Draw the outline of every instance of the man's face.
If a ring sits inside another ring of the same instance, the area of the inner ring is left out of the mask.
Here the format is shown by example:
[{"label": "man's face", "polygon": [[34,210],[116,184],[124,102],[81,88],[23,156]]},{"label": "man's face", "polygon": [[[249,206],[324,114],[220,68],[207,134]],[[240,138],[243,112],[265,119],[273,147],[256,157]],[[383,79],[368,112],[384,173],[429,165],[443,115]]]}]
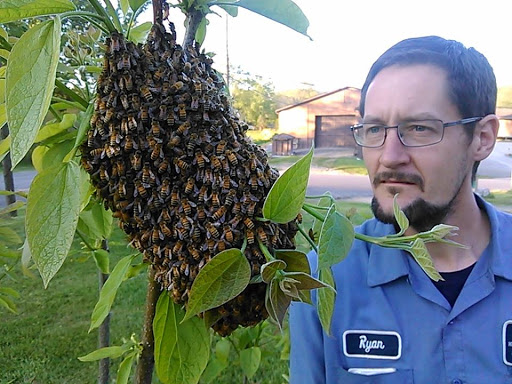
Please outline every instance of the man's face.
[{"label": "man's face", "polygon": [[[393,222],[393,196],[399,194],[398,201],[399,205],[409,218],[411,226],[420,231],[428,230],[433,226],[441,222],[457,202],[463,189],[471,189],[470,174],[472,163],[469,159],[468,152],[469,141],[462,125],[445,128],[444,139],[440,143],[423,147],[405,147],[399,140],[396,129],[389,129],[384,145],[378,148],[363,148],[363,156],[373,188],[374,196],[372,207],[377,218],[385,222]],[[444,122],[456,121],[462,117],[448,97],[446,74],[442,69],[431,65],[419,65],[399,66],[395,65],[384,69],[378,73],[368,88],[365,104],[365,115],[363,119],[364,123],[377,123],[385,125],[396,125],[407,120],[438,119]]]}]

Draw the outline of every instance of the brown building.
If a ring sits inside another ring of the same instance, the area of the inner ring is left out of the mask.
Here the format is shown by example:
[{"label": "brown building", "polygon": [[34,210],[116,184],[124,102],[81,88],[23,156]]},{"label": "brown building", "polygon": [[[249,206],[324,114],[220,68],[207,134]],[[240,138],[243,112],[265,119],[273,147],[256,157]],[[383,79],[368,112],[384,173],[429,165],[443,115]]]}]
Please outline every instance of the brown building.
[{"label": "brown building", "polygon": [[321,94],[293,105],[287,106],[276,110],[278,117],[279,133],[290,135],[297,139],[293,149],[303,149],[310,148],[313,143],[315,148],[348,146],[349,147],[357,147],[349,127],[359,122],[359,114],[358,109],[360,97],[360,88],[347,87]]},{"label": "brown building", "polygon": [[500,126],[499,124],[498,137],[499,139],[508,140],[512,140],[512,108],[497,108],[497,117],[498,115]]}]

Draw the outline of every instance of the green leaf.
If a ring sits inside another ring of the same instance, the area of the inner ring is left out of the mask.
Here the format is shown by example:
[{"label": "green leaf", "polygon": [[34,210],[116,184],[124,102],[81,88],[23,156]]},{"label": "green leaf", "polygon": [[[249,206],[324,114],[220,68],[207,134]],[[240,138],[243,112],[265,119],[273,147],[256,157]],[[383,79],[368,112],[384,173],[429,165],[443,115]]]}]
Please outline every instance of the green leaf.
[{"label": "green leaf", "polygon": [[224,338],[217,341],[215,348],[215,355],[218,360],[222,362],[228,363],[229,362],[229,358],[231,347],[231,343],[226,339]]},{"label": "green leaf", "polygon": [[112,232],[113,217],[111,210],[107,211],[99,201],[95,199],[91,199],[85,209],[81,212],[78,226],[79,230],[88,236],[91,240],[100,240],[109,238]]},{"label": "green leaf", "polygon": [[80,114],[80,123],[77,135],[75,139],[75,141],[74,148],[78,148],[84,140],[87,132],[90,126],[90,120],[93,114],[94,110],[94,103],[91,103],[88,107],[86,111]]},{"label": "green leaf", "polygon": [[[312,229],[314,235],[316,240],[315,242],[318,246],[318,244],[319,237],[323,223],[323,221],[316,218],[315,217]],[[320,207],[329,208],[333,203],[333,198],[329,196],[327,196],[319,199],[318,203],[316,205]],[[323,211],[322,210],[322,214],[329,211],[327,210]]]},{"label": "green leaf", "polygon": [[19,298],[20,296],[19,292],[9,287],[1,287],[0,285],[0,294],[2,294],[10,296],[15,298]]},{"label": "green leaf", "polygon": [[282,24],[308,37],[307,32],[309,25],[309,21],[300,8],[291,0],[240,0],[233,4],[234,5],[242,7]]},{"label": "green leaf", "polygon": [[221,361],[217,358],[212,358],[208,363],[206,368],[201,376],[201,383],[208,384],[212,383],[220,374],[223,370],[227,368],[229,364],[228,361]]},{"label": "green leaf", "polygon": [[265,301],[265,305],[270,318],[279,326],[279,329],[283,329],[282,328],[283,321],[287,310],[291,302],[291,297],[283,293],[280,288],[278,281],[275,279],[270,282],[267,288]]},{"label": "green leaf", "polygon": [[133,265],[131,265],[125,276],[125,280],[138,276],[141,272],[147,269],[149,264],[145,263],[146,262],[141,262],[141,263]]},{"label": "green leaf", "polygon": [[100,360],[106,358],[110,358],[114,359],[120,357],[130,349],[133,345],[133,343],[126,343],[121,346],[113,346],[101,348],[90,353],[84,356],[78,357],[78,361],[79,360],[83,362],[88,362]]},{"label": "green leaf", "polygon": [[416,261],[428,276],[428,277],[434,281],[444,280],[436,269],[434,265],[431,257],[429,253],[423,240],[417,238],[413,243],[411,247],[405,250],[411,253]]},{"label": "green leaf", "polygon": [[42,127],[39,131],[34,141],[35,143],[40,142],[61,133],[65,131],[73,126],[77,119],[77,114],[70,114],[68,113],[63,115],[62,121],[55,123],[47,124]]},{"label": "green leaf", "polygon": [[119,4],[124,16],[126,16],[127,13],[130,7],[129,1],[127,0],[120,0],[119,3]]},{"label": "green leaf", "polygon": [[152,26],[152,22],[145,22],[131,29],[130,32],[128,39],[133,42],[136,43],[142,43],[146,40],[148,33]]},{"label": "green leaf", "polygon": [[131,8],[133,12],[135,12],[149,0],[129,0],[129,3]]},{"label": "green leaf", "polygon": [[219,253],[208,262],[199,272],[194,281],[190,290],[185,321],[201,312],[220,306],[238,295],[246,288],[250,281],[251,269],[249,262],[241,251],[233,248]]},{"label": "green leaf", "polygon": [[[331,289],[324,288],[317,291],[317,310],[320,321],[323,329],[327,335],[331,335],[331,326],[336,296],[336,292]],[[324,268],[319,271],[319,280],[331,287],[335,288],[335,283],[332,272],[330,268]]]},{"label": "green leaf", "polygon": [[221,2],[224,4],[217,4],[213,3],[212,5],[216,5],[223,9],[231,16],[233,17],[237,17],[238,15],[238,6],[226,5],[226,3],[234,3],[238,0],[225,0]]},{"label": "green leaf", "polygon": [[33,277],[34,276],[32,272],[30,270],[30,261],[32,260],[32,256],[28,245],[28,240],[26,237],[24,242],[22,250],[21,261],[22,271],[25,276]]},{"label": "green leaf", "polygon": [[393,210],[395,219],[398,224],[400,228],[400,232],[395,235],[396,237],[403,235],[409,226],[409,221],[405,214],[400,208],[397,201],[398,194],[394,194],[393,205]]},{"label": "green leaf", "polygon": [[313,156],[313,147],[309,152],[284,172],[276,181],[269,192],[263,207],[263,214],[265,218],[274,222],[284,224],[295,219],[300,212],[305,199],[307,186],[309,177],[310,167]]},{"label": "green leaf", "polygon": [[56,14],[75,10],[74,4],[68,0],[5,0],[0,2],[0,23],[5,23],[38,16]]},{"label": "green leaf", "polygon": [[12,300],[6,297],[4,297],[0,296],[0,306],[2,306],[4,307],[11,312],[16,314],[17,313],[17,309],[16,306]]},{"label": "green leaf", "polygon": [[200,22],[196,31],[195,37],[195,41],[200,45],[202,45],[204,41],[206,35],[206,31],[208,22],[206,18],[207,17],[203,17]]},{"label": "green leaf", "polygon": [[256,346],[246,349],[242,350],[240,353],[240,366],[246,377],[250,379],[257,371],[260,365],[261,359],[261,349]]},{"label": "green leaf", "polygon": [[282,292],[288,296],[289,296],[294,300],[300,300],[299,290],[298,290],[297,286],[301,285],[300,284],[297,280],[287,277],[278,280],[279,282],[279,286]]},{"label": "green leaf", "polygon": [[318,268],[319,270],[333,265],[343,260],[347,255],[352,245],[355,236],[353,226],[349,220],[343,215],[336,211],[334,204],[329,210],[321,229],[318,245]]},{"label": "green leaf", "polygon": [[156,371],[159,379],[166,384],[197,383],[208,362],[210,346],[210,335],[202,320],[197,317],[184,321],[185,312],[170,300],[168,293],[164,291],[158,299],[153,325],[153,329],[155,340],[155,347],[154,354]]},{"label": "green leaf", "polygon": [[8,227],[0,226],[0,240],[4,243],[11,245],[14,245],[21,244],[23,241],[17,233],[13,229]]},{"label": "green leaf", "polygon": [[300,251],[292,250],[276,250],[274,253],[276,258],[284,261],[287,264],[283,271],[290,272],[303,272],[307,274],[311,274],[310,266],[307,258],[306,254]]},{"label": "green leaf", "polygon": [[110,273],[109,266],[109,262],[110,260],[108,251],[103,249],[98,249],[93,251],[93,256],[96,264],[99,270],[104,274],[108,274]]},{"label": "green leaf", "polygon": [[32,152],[32,159],[34,167],[38,172],[42,172],[46,169],[55,166],[55,164],[62,163],[66,157],[68,153],[72,150],[74,145],[74,141],[69,140],[54,144],[49,147],[41,145],[37,146]]},{"label": "green leaf", "polygon": [[60,268],[66,257],[71,246],[78,220],[80,205],[80,191],[75,187],[80,175],[80,167],[74,162],[58,164],[36,175],[30,187],[25,220],[26,234],[33,259],[41,275],[45,288]]},{"label": "green leaf", "polygon": [[135,351],[126,356],[121,363],[118,370],[116,384],[127,384],[129,380],[133,362],[138,353]]},{"label": "green leaf", "polygon": [[329,287],[325,283],[309,275],[302,272],[285,272],[284,274],[286,278],[291,278],[300,282],[296,285],[299,290],[309,290],[318,288]]},{"label": "green leaf", "polygon": [[60,19],[56,17],[33,27],[25,33],[21,37],[13,47],[10,55],[6,73],[7,107],[7,118],[12,139],[11,146],[11,153],[13,168],[19,163],[31,147],[48,110],[53,92],[60,49],[61,27]]},{"label": "green leaf", "polygon": [[269,283],[275,276],[276,274],[279,270],[283,270],[286,268],[286,264],[284,261],[280,260],[273,260],[271,261],[266,263],[261,266],[261,274],[262,278],[265,283]]},{"label": "green leaf", "polygon": [[134,255],[130,255],[125,257],[118,262],[107,280],[100,291],[100,296],[91,316],[91,325],[89,329],[89,332],[99,326],[107,316],[110,311],[112,305],[118,290],[118,289],[123,281]]},{"label": "green leaf", "polygon": [[21,208],[25,205],[25,202],[21,201],[17,201],[14,203],[10,204],[2,209],[0,209],[0,215],[3,215],[11,212],[16,211]]}]

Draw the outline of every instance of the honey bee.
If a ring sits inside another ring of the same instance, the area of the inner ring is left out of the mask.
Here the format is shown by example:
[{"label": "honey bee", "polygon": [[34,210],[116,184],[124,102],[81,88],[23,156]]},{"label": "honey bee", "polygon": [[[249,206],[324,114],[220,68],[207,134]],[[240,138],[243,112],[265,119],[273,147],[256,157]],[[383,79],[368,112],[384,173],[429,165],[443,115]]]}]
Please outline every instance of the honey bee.
[{"label": "honey bee", "polygon": [[146,184],[150,184],[151,182],[155,177],[151,169],[150,164],[149,162],[145,162],[143,167],[142,170],[142,182]]},{"label": "honey bee", "polygon": [[194,177],[189,177],[185,186],[184,191],[186,194],[190,194],[194,189],[195,185],[195,181]]},{"label": "honey bee", "polygon": [[115,112],[114,108],[110,107],[112,108],[108,108],[105,114],[104,122],[107,123],[111,120],[115,113]]},{"label": "honey bee", "polygon": [[238,202],[235,202],[232,209],[232,213],[236,215],[238,215],[240,213],[242,205],[242,203],[237,201]]},{"label": "honey bee", "polygon": [[190,127],[190,122],[186,121],[178,127],[177,132],[178,134],[182,135],[186,134],[186,133]]},{"label": "honey bee", "polygon": [[201,221],[205,220],[206,218],[206,212],[203,204],[197,204],[196,214],[196,218]]},{"label": "honey bee", "polygon": [[164,236],[163,235],[160,231],[157,226],[154,226],[152,232],[151,239],[153,243],[157,243],[160,240],[164,240]]},{"label": "honey bee", "polygon": [[222,165],[218,157],[214,155],[212,155],[211,158],[211,163],[215,170],[217,171],[221,169],[222,167]]},{"label": "honey bee", "polygon": [[254,244],[255,239],[254,236],[254,231],[251,229],[247,229],[246,232],[247,244]]},{"label": "honey bee", "polygon": [[254,224],[252,220],[248,217],[246,217],[243,221],[246,227],[250,229],[253,229],[254,228]]},{"label": "honey bee", "polygon": [[229,222],[232,226],[233,228],[237,226],[243,218],[240,214],[235,214],[234,218],[229,221],[231,222]]},{"label": "honey bee", "polygon": [[162,254],[162,252],[160,246],[158,244],[154,244],[152,248],[152,251],[153,255],[158,257],[161,258]]},{"label": "honey bee", "polygon": [[140,89],[143,97],[146,101],[147,102],[152,102],[153,100],[153,96],[148,86],[146,85],[142,85]]},{"label": "honey bee", "polygon": [[163,234],[169,238],[173,237],[172,236],[172,232],[169,228],[164,221],[160,221],[159,224],[160,229]]},{"label": "honey bee", "polygon": [[268,179],[263,172],[259,169],[257,169],[256,172],[260,185],[264,185],[267,189],[270,185],[270,183]]},{"label": "honey bee", "polygon": [[178,240],[175,244],[172,249],[172,253],[175,254],[177,254],[181,252],[185,243],[181,240]]},{"label": "honey bee", "polygon": [[213,213],[212,218],[216,221],[220,221],[225,215],[227,211],[227,210],[226,206],[221,206]]},{"label": "honey bee", "polygon": [[128,126],[130,130],[133,130],[137,128],[137,121],[135,119],[133,114],[129,114],[128,117]]},{"label": "honey bee", "polygon": [[219,195],[217,190],[212,190],[211,198],[213,209],[214,207],[216,209],[220,207],[220,202]]},{"label": "honey bee", "polygon": [[199,168],[204,168],[205,166],[205,162],[208,162],[209,160],[203,153],[200,149],[196,149],[195,153],[195,157],[193,161],[193,164],[197,164]]},{"label": "honey bee", "polygon": [[[178,146],[181,141],[181,137],[177,135],[173,134],[170,139],[168,143],[168,147],[170,148],[174,148],[174,147]],[[176,158],[175,160],[177,160]]]},{"label": "honey bee", "polygon": [[168,115],[167,116],[167,124],[170,126],[174,125],[176,121],[176,117],[173,111],[169,111]]},{"label": "honey bee", "polygon": [[220,234],[217,229],[212,223],[208,222],[205,225],[207,232],[208,235],[213,238],[218,239],[220,238]]},{"label": "honey bee", "polygon": [[200,93],[202,92],[202,85],[200,80],[193,80],[194,88],[195,92]]},{"label": "honey bee", "polygon": [[89,130],[87,136],[88,136],[87,141],[88,148],[89,147],[93,147],[94,145],[94,132],[91,130]]},{"label": "honey bee", "polygon": [[110,52],[116,52],[120,50],[121,43],[120,42],[119,35],[114,33],[111,35],[110,44]]},{"label": "honey bee", "polygon": [[[125,87],[127,91],[131,91],[133,88],[133,82],[132,78],[130,74],[124,74],[122,77],[122,78],[124,81]],[[133,96],[132,97],[133,99]]]},{"label": "honey bee", "polygon": [[106,182],[110,179],[109,178],[108,172],[104,164],[101,164],[99,168],[99,177],[102,182]]},{"label": "honey bee", "polygon": [[119,143],[120,143],[120,137],[119,133],[116,129],[114,130],[113,130],[109,139],[109,142],[110,146],[114,146]]},{"label": "honey bee", "polygon": [[121,94],[119,98],[120,98],[121,103],[124,109],[128,110],[130,107],[128,100],[128,98],[126,94]]},{"label": "honey bee", "polygon": [[196,204],[193,202],[192,202],[185,198],[182,198],[181,200],[182,208],[184,212],[187,216],[191,215],[192,211],[192,207],[196,208]]},{"label": "honey bee", "polygon": [[193,222],[193,221],[190,217],[186,216],[188,215],[184,212],[180,214],[180,219],[179,223],[181,227],[187,231],[189,231]]},{"label": "honey bee", "polygon": [[126,190],[126,178],[123,176],[122,175],[119,179],[118,186],[118,192],[120,197],[124,199],[125,198],[127,193]]},{"label": "honey bee", "polygon": [[225,205],[227,206],[231,206],[233,203],[236,197],[236,190],[234,189],[230,189],[226,195],[225,200]]},{"label": "honey bee", "polygon": [[167,105],[163,104],[159,106],[159,120],[163,121],[166,120],[167,116]]},{"label": "honey bee", "polygon": [[217,245],[216,243],[217,249],[217,251],[220,252],[224,251],[226,248],[226,244],[224,240],[218,240]]},{"label": "honey bee", "polygon": [[223,236],[229,243],[233,243],[234,237],[234,235],[230,225],[226,223],[226,224],[223,225]]},{"label": "honey bee", "polygon": [[142,105],[140,109],[140,117],[142,122],[147,123],[149,119],[149,109],[147,105]]},{"label": "honey bee", "polygon": [[230,168],[228,160],[223,155],[220,160],[222,165],[222,167],[225,173],[230,173]]},{"label": "honey bee", "polygon": [[184,83],[181,81],[177,81],[170,87],[170,91],[173,93],[175,93],[182,89],[184,87]]},{"label": "honey bee", "polygon": [[125,117],[123,117],[121,121],[120,127],[122,135],[127,135],[129,133],[128,122],[127,118]]},{"label": "honey bee", "polygon": [[268,239],[267,235],[264,230],[263,227],[258,227],[256,230],[259,238],[265,245],[269,245]]},{"label": "honey bee", "polygon": [[95,159],[99,157],[103,158],[104,156],[105,151],[104,148],[96,148],[92,150],[91,149],[90,155],[94,157]]},{"label": "honey bee", "polygon": [[199,97],[197,95],[193,95],[191,99],[191,103],[190,106],[191,110],[196,111],[198,110],[199,106]]},{"label": "honey bee", "polygon": [[169,177],[165,177],[162,181],[162,183],[160,187],[160,197],[163,199],[167,198],[170,194],[171,192],[170,185],[170,181]]},{"label": "honey bee", "polygon": [[125,151],[131,151],[135,148],[133,147],[137,148],[137,146],[134,141],[131,135],[129,134],[128,133],[125,137],[125,141],[124,146]]},{"label": "honey bee", "polygon": [[179,190],[177,186],[174,186],[171,193],[170,204],[170,205],[174,207],[178,205],[179,203],[180,198],[179,197]]},{"label": "honey bee", "polygon": [[206,185],[202,185],[198,193],[198,195],[197,199],[199,202],[203,202],[207,200],[208,200],[207,194],[208,188]]},{"label": "honey bee", "polygon": [[155,161],[157,158],[162,157],[163,157],[162,148],[162,147],[161,143],[156,143],[152,151],[150,156],[151,160]]},{"label": "honey bee", "polygon": [[178,103],[178,114],[180,118],[180,119],[185,120],[187,116],[186,109],[186,107],[184,103],[180,103],[179,105]]},{"label": "honey bee", "polygon": [[175,166],[177,174],[178,173],[180,173],[180,171],[184,171],[188,169],[189,168],[189,164],[182,160],[178,158],[175,158],[174,161]]},{"label": "honey bee", "polygon": [[255,171],[259,164],[261,167],[261,164],[257,158],[255,154],[256,153],[250,153],[249,156],[249,161],[250,169],[251,171]]},{"label": "honey bee", "polygon": [[206,242],[207,247],[210,252],[214,252],[215,248],[216,242],[213,238],[207,237]]},{"label": "honey bee", "polygon": [[252,174],[250,180],[250,185],[252,190],[257,190],[258,188],[259,183],[256,174]]},{"label": "honey bee", "polygon": [[161,209],[163,205],[163,201],[161,200],[159,195],[157,191],[155,190],[154,189],[151,197],[148,201],[148,207],[151,212],[156,212]]},{"label": "honey bee", "polygon": [[193,245],[189,245],[187,248],[189,252],[189,253],[195,261],[199,261],[201,258],[201,256],[199,252]]},{"label": "honey bee", "polygon": [[138,149],[134,154],[130,156],[130,158],[131,164],[133,169],[138,171],[139,170],[142,168],[142,158],[141,153]]},{"label": "honey bee", "polygon": [[146,198],[147,198],[148,194],[146,189],[143,184],[139,179],[136,179],[134,182],[135,186],[135,190],[141,197]]},{"label": "honey bee", "polygon": [[223,181],[222,185],[224,189],[228,190],[232,184],[235,188],[236,187],[239,185],[228,176],[230,175],[225,174],[223,177]]},{"label": "honey bee", "polygon": [[197,226],[195,226],[192,231],[192,240],[197,243],[200,243],[201,241],[201,229]]},{"label": "honey bee", "polygon": [[141,242],[143,243],[147,243],[151,236],[152,233],[153,232],[148,230],[143,233],[140,239]]},{"label": "honey bee", "polygon": [[253,217],[255,212],[255,210],[257,203],[253,201],[252,201],[248,204],[247,209],[247,214],[249,217]]},{"label": "honey bee", "polygon": [[164,159],[159,165],[157,170],[159,174],[163,174],[164,173],[168,170],[169,166],[169,162],[168,158],[164,158]]},{"label": "honey bee", "polygon": [[90,174],[93,172],[93,167],[90,161],[89,161],[84,158],[82,158],[81,161],[81,163],[84,169]]},{"label": "honey bee", "polygon": [[217,145],[216,150],[216,154],[218,155],[223,154],[225,149],[226,143],[226,141],[225,140],[221,140]]},{"label": "honey bee", "polygon": [[170,90],[170,85],[168,81],[163,81],[161,89],[161,92],[164,97],[168,95]]},{"label": "honey bee", "polygon": [[153,76],[154,81],[160,81],[160,79],[164,76],[165,72],[165,71],[164,67],[159,67],[155,72]]}]

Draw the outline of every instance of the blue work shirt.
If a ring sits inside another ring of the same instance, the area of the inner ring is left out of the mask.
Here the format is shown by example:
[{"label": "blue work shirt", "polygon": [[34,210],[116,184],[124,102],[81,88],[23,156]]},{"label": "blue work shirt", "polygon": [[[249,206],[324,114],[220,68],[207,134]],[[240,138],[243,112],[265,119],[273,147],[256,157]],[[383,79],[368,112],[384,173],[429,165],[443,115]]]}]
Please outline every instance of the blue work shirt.
[{"label": "blue work shirt", "polygon": [[[293,303],[290,309],[290,333],[291,339],[290,384],[338,383],[349,384],[371,383],[460,384],[512,383],[512,216],[499,211],[476,196],[479,205],[486,210],[491,224],[491,238],[487,247],[475,265],[453,307],[448,302],[414,260],[407,252],[383,247],[355,240],[347,259],[333,267],[337,293],[330,337],[323,332],[314,306],[303,303]],[[356,230],[361,233],[373,236],[384,236],[395,232],[394,227],[371,219]]]}]

